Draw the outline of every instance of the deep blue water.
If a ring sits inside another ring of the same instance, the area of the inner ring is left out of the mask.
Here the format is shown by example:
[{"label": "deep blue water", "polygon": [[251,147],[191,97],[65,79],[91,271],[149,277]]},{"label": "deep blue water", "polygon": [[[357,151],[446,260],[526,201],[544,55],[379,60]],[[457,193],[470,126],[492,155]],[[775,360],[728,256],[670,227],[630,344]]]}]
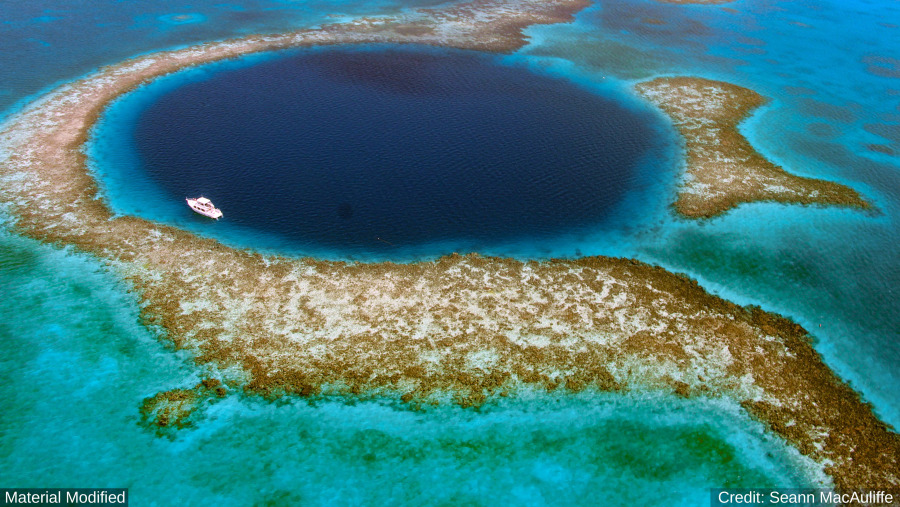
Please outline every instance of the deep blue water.
[{"label": "deep blue water", "polygon": [[[541,396],[503,401],[480,414],[448,407],[421,415],[385,402],[274,405],[237,396],[213,408],[201,425],[170,442],[136,426],[139,401],[163,389],[192,385],[200,375],[187,359],[157,343],[154,331],[139,325],[136,298],[95,260],[2,233],[0,237],[0,396],[6,403],[0,422],[0,486],[127,485],[142,504],[168,505],[173,497],[188,505],[278,503],[553,504],[692,505],[707,501],[706,488],[725,485],[788,485],[814,482],[791,450],[736,408],[711,400],[684,401],[642,396]],[[900,166],[896,133],[900,124],[899,5],[894,0],[738,1],[722,6],[679,6],[647,0],[603,0],[579,14],[572,24],[528,28],[531,44],[500,63],[567,80],[640,114],[648,111],[628,91],[632,81],[660,75],[696,75],[732,81],[755,89],[774,100],[742,127],[757,148],[793,172],[843,181],[874,200],[882,214],[768,204],[748,205],[715,220],[697,223],[674,218],[666,207],[677,169],[665,147],[634,173],[633,188],[597,226],[574,229],[542,243],[525,238],[491,246],[469,243],[466,249],[525,258],[603,254],[635,257],[696,276],[705,288],[738,302],[758,304],[796,319],[810,330],[825,361],[864,395],[886,421],[900,426],[900,316],[896,286],[900,286]],[[434,2],[301,2],[270,0],[227,4],[214,0],[137,1],[0,2],[0,107],[8,108],[46,87],[132,55],[204,40],[327,23],[329,14],[364,14]],[[225,221],[215,224],[185,213],[186,207],[146,175],[121,135],[100,135],[90,146],[106,195],[123,212],[150,215],[200,234],[219,233],[237,243],[291,249],[291,242]],[[271,55],[203,68],[162,80],[109,110],[104,125],[134,125],[138,113],[160,95],[220,70],[269,61]],[[460,246],[460,242],[389,254],[413,258]],[[139,194],[129,193],[116,178],[140,179]]]},{"label": "deep blue water", "polygon": [[[646,158],[666,146],[667,138],[658,136],[659,118],[578,87],[566,80],[540,76],[527,69],[497,64],[497,58],[468,52],[393,47],[304,51],[237,68],[225,68],[136,104],[138,117],[106,126],[99,135],[121,133],[124,150],[133,146],[139,165],[172,201],[203,193],[225,212],[225,222],[279,236],[296,245],[296,250],[330,248],[342,255],[387,256],[426,244],[493,245],[511,242],[549,242],[561,234],[603,223],[637,181]],[[135,188],[136,178],[121,183]],[[436,250],[434,256],[451,252]]]}]

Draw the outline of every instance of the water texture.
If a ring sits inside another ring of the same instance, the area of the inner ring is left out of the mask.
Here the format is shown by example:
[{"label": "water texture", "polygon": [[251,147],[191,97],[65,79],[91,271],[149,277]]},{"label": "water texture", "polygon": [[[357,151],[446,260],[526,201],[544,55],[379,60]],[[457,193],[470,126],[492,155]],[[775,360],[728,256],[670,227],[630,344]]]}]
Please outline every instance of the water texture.
[{"label": "water texture", "polygon": [[626,1],[604,1],[580,13],[573,24],[529,28],[533,42],[516,57],[580,81],[619,86],[658,75],[694,75],[727,81],[751,88],[772,100],[741,126],[743,132],[761,153],[796,174],[838,181],[858,189],[879,208],[878,214],[766,204],[749,205],[709,221],[691,222],[664,215],[651,225],[618,242],[607,242],[601,237],[585,238],[592,246],[579,246],[580,251],[634,257],[697,277],[708,290],[742,304],[753,304],[792,317],[812,332],[827,363],[875,405],[877,414],[895,427],[900,426],[900,380],[896,366],[900,361],[900,317],[897,313],[900,254],[895,246],[900,230],[900,154],[893,136],[900,123],[900,79],[896,71],[896,42],[900,36],[900,9],[893,2],[796,2],[738,1],[722,7],[667,5],[650,0]]},{"label": "water texture", "polygon": [[[596,504],[599,497],[620,505],[706,502],[707,487],[812,485],[820,480],[791,449],[767,434],[735,407],[709,400],[683,401],[637,394],[624,397],[539,395],[496,403],[478,412],[448,406],[419,413],[383,400],[268,403],[236,396],[208,409],[201,424],[170,441],[138,426],[140,401],[164,389],[193,386],[200,378],[187,359],[168,350],[138,321],[135,297],[96,261],[4,233],[0,237],[0,394],[10,408],[0,416],[0,486],[126,486],[142,504],[205,504],[384,503],[473,504]],[[753,303],[792,317],[812,332],[827,363],[875,404],[876,412],[889,423],[900,425],[898,313],[900,180],[897,132],[900,121],[900,76],[897,69],[900,6],[890,0],[799,2],[742,0],[721,6],[674,6],[646,0],[607,0],[582,12],[572,24],[530,28],[531,44],[503,63],[567,80],[602,97],[625,97],[631,82],[659,75],[696,75],[735,82],[773,98],[743,129],[758,150],[795,173],[840,181],[858,189],[878,206],[879,214],[765,204],[744,206],[718,219],[696,223],[674,217],[659,196],[673,189],[678,164],[661,151],[657,171],[649,174],[604,223],[561,233],[550,243],[469,244],[470,249],[525,258],[603,254],[635,257],[696,276],[706,288],[740,303]],[[0,3],[1,106],[8,111],[43,88],[135,54],[216,38],[318,25],[338,15],[378,13],[429,2],[243,2],[244,7],[210,2],[135,2],[56,2],[53,8],[31,2]],[[412,258],[443,248],[432,244],[404,254]],[[208,224],[186,220],[176,224],[197,231]],[[624,106],[641,115],[647,110],[628,100]]]},{"label": "water texture", "polygon": [[3,43],[0,60],[4,76],[0,86],[0,111],[61,81],[67,81],[103,65],[112,64],[139,54],[208,41],[259,33],[277,33],[311,27],[366,15],[386,15],[404,8],[427,7],[443,3],[439,0],[381,0],[361,2],[341,1],[243,0],[239,2],[222,2],[218,0],[163,0],[151,2],[125,2],[114,0],[55,0],[51,2],[3,2],[0,6],[0,39]]},{"label": "water texture", "polygon": [[[174,76],[120,99],[94,133],[90,152],[114,211],[164,222],[198,224],[201,233],[240,247],[268,248],[320,257],[407,260],[414,251],[432,259],[452,252],[484,251],[506,245],[522,248],[525,256],[538,247],[549,248],[574,231],[626,227],[628,215],[640,216],[659,165],[674,147],[657,116],[611,97],[604,97],[559,78],[551,78],[471,52],[374,46],[353,49],[307,50],[265,59],[255,58]],[[227,213],[227,218],[214,226],[195,217],[181,200],[203,193]],[[657,190],[655,200],[665,199],[665,194]]]},{"label": "water texture", "polygon": [[733,404],[712,400],[692,400],[638,394],[559,396],[538,393],[487,405],[478,411],[450,405],[416,411],[403,404],[383,400],[293,400],[277,403],[236,395],[208,408],[199,426],[165,438],[137,423],[140,400],[170,386],[191,386],[199,380],[185,356],[172,353],[138,322],[136,300],[117,279],[90,259],[3,233],[0,237],[0,287],[6,296],[0,303],[1,396],[11,408],[0,419],[0,485],[20,487],[128,487],[135,505],[255,505],[339,505],[428,504],[595,505],[598,498],[614,495],[613,504],[628,505],[636,501],[690,505],[706,499],[708,484],[747,487],[755,485],[802,486],[815,484],[816,476],[797,452],[771,436]]}]

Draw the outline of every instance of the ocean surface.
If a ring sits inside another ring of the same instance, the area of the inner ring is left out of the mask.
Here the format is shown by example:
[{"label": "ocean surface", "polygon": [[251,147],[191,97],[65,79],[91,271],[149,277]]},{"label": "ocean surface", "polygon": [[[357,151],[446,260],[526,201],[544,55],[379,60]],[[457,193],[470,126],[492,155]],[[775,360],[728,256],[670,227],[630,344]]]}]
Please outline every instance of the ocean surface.
[{"label": "ocean surface", "polygon": [[[660,118],[626,95],[608,97],[559,77],[544,76],[524,66],[504,64],[501,57],[463,51],[393,45],[378,45],[283,52],[207,66],[165,78],[117,101],[92,134],[91,162],[114,212],[175,224],[235,246],[335,259],[411,261],[459,252],[484,251],[505,247],[522,250],[522,257],[538,256],[575,235],[634,225],[629,217],[640,217],[648,203],[665,201],[670,186],[660,182],[658,167],[672,165],[677,143]],[[229,217],[214,224],[194,214],[184,204],[185,195],[210,197]]]},{"label": "ocean surface", "polygon": [[648,394],[567,396],[535,393],[487,404],[479,410],[444,405],[419,411],[389,400],[287,400],[277,403],[236,395],[208,408],[196,429],[182,430],[174,438],[162,437],[138,424],[138,408],[145,397],[174,386],[193,386],[201,378],[186,356],[167,349],[152,332],[139,324],[135,298],[124,285],[90,258],[0,233],[0,278],[4,295],[0,305],[4,355],[0,359],[0,394],[7,407],[0,421],[0,485],[7,487],[128,487],[132,505],[594,505],[613,494],[612,505],[654,504],[693,505],[707,501],[708,487],[797,486],[812,484],[816,476],[799,454],[768,433],[736,404],[712,400],[692,400]]},{"label": "ocean surface", "polygon": [[[579,223],[534,234],[509,234],[499,241],[463,237],[420,239],[415,248],[343,250],[324,241],[301,247],[325,257],[417,259],[461,249],[522,258],[574,257],[598,254],[633,257],[695,276],[706,289],[742,304],[755,304],[791,317],[811,331],[827,363],[871,401],[882,420],[900,426],[900,318],[897,289],[900,284],[900,134],[900,5],[890,0],[794,2],[741,0],[722,6],[679,6],[641,0],[598,1],[569,24],[528,28],[531,44],[505,57],[471,56],[486,74],[528,72],[551,89],[593,94],[599,102],[625,111],[654,133],[610,205]],[[160,391],[194,385],[202,375],[185,356],[167,349],[155,330],[141,326],[135,296],[95,259],[1,231],[0,240],[0,390],[0,487],[129,486],[135,505],[203,504],[260,505],[438,504],[609,505],[706,503],[709,487],[785,487],[817,484],[822,480],[795,451],[735,407],[720,400],[683,400],[641,393],[624,396],[533,394],[488,404],[479,411],[445,406],[418,412],[386,400],[290,400],[276,404],[237,395],[208,408],[198,426],[168,439],[138,425],[140,401]],[[208,1],[129,2],[101,1],[0,2],[0,107],[8,114],[40,91],[135,54],[256,32],[277,32],[365,14],[385,14],[436,2],[241,2],[241,6]],[[851,184],[877,205],[877,213],[756,203],[703,223],[678,219],[667,207],[679,168],[676,139],[666,120],[639,103],[629,91],[633,82],[662,75],[693,75],[736,82],[772,99],[741,128],[757,149],[792,172]],[[166,183],[154,179],[133,209],[126,208],[110,160],[128,156],[126,130],[117,139],[96,135],[88,151],[114,209],[150,216],[199,232],[209,225],[165,201]],[[202,77],[184,72],[120,100],[97,131],[155,105],[167,93],[181,93]],[[268,250],[299,251],[275,232],[226,220],[213,225],[223,241],[247,245],[257,240]],[[200,71],[207,80],[313,56],[301,53],[258,57]],[[350,203],[329,208],[341,220],[351,220],[361,212]]]}]

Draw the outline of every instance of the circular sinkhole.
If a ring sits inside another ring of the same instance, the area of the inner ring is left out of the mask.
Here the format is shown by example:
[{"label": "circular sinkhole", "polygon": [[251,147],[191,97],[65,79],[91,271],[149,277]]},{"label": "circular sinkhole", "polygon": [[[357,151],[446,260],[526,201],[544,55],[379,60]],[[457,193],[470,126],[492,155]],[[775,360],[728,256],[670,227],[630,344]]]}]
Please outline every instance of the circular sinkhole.
[{"label": "circular sinkhole", "polygon": [[[659,119],[649,112],[594,93],[565,79],[550,77],[482,53],[419,47],[368,46],[309,49],[204,67],[165,78],[122,98],[105,114],[91,152],[115,211],[181,225],[239,246],[341,258],[407,258],[413,255],[437,256],[457,251],[490,251],[499,245],[549,243],[562,235],[610,222],[629,194],[646,182],[645,165],[661,152]],[[184,205],[184,197],[206,195],[225,213],[221,222],[207,223]]]}]

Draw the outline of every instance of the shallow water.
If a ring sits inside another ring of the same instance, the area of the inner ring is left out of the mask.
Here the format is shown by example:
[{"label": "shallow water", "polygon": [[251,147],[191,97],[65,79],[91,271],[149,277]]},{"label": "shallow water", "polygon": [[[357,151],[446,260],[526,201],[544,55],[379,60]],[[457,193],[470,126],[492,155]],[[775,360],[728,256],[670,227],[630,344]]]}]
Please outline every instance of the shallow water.
[{"label": "shallow water", "polygon": [[[208,504],[211,497],[236,505],[270,501],[275,504],[308,503],[596,504],[598,497],[620,505],[706,502],[708,487],[813,484],[801,459],[734,407],[710,400],[685,401],[653,396],[528,396],[505,401],[478,413],[449,406],[420,413],[379,400],[348,404],[341,400],[276,405],[236,396],[210,408],[198,427],[171,440],[154,436],[137,425],[140,400],[161,390],[194,385],[200,376],[186,358],[168,351],[138,320],[134,297],[95,261],[3,233],[0,237],[0,393],[9,407],[0,418],[0,486],[127,486],[142,503]],[[838,180],[856,187],[877,204],[881,214],[766,204],[746,206],[717,219],[698,223],[676,219],[657,196],[673,189],[676,164],[662,162],[614,226],[570,232],[550,244],[468,245],[485,253],[527,258],[600,254],[636,257],[697,276],[707,288],[739,303],[756,303],[794,318],[811,330],[827,363],[862,392],[886,421],[900,425],[899,316],[900,254],[895,247],[900,209],[896,129],[900,119],[900,80],[893,60],[900,20],[896,1],[778,2],[744,0],[729,4],[737,14],[718,7],[674,6],[639,0],[607,0],[581,13],[574,24],[529,28],[532,44],[503,62],[567,79],[605,96],[626,94],[631,81],[661,74],[689,74],[734,81],[771,97],[774,101],[743,127],[758,149],[794,172]],[[399,3],[257,2],[244,8],[213,2],[156,2],[151,13],[141,2],[70,2],[46,10],[27,2],[0,4],[3,80],[0,105],[8,108],[46,86],[137,53],[208,39],[319,24],[331,13],[388,12]],[[199,223],[177,223],[199,231]]]},{"label": "shallow water", "polygon": [[[895,288],[900,282],[900,254],[895,245],[900,233],[900,148],[899,140],[891,138],[900,123],[900,80],[895,61],[900,9],[892,2],[739,2],[728,5],[738,11],[692,6],[683,8],[649,1],[611,1],[584,10],[573,24],[529,28],[534,42],[519,57],[586,81],[641,80],[658,74],[695,75],[729,81],[754,89],[772,100],[741,126],[744,133],[763,154],[794,173],[838,181],[853,186],[880,209],[875,214],[823,208],[759,204],[742,207],[714,220],[693,222],[662,216],[655,225],[611,246],[600,237],[580,250],[636,257],[698,278],[707,289],[742,304],[755,304],[794,318],[812,332],[827,363],[876,405],[877,414],[896,427],[900,426],[900,377],[895,366],[900,363],[900,315],[894,310],[900,301]],[[628,61],[622,61],[620,52],[606,50],[627,46]],[[872,143],[893,151],[894,156],[870,149]]]},{"label": "shallow water", "polygon": [[637,501],[690,505],[705,500],[709,486],[805,486],[816,484],[816,476],[798,454],[750,420],[737,405],[717,400],[686,400],[658,395],[556,395],[533,393],[487,405],[479,410],[447,406],[417,410],[385,400],[299,400],[276,403],[235,395],[207,408],[196,426],[168,439],[137,424],[141,399],[171,387],[195,385],[199,378],[185,356],[168,351],[151,332],[139,325],[134,295],[91,259],[3,233],[0,237],[0,286],[6,296],[0,303],[0,376],[0,394],[10,408],[0,420],[1,485],[21,487],[113,486],[130,488],[131,500],[140,505],[247,505],[267,501],[274,505],[444,504],[595,505],[598,498],[613,495],[622,506]]},{"label": "shallow water", "polygon": [[427,7],[441,4],[442,0],[379,0],[362,2],[333,0],[243,0],[239,2],[223,2],[219,0],[157,0],[153,2],[124,2],[113,0],[55,0],[51,2],[3,2],[0,6],[0,37],[4,49],[0,54],[0,68],[4,69],[4,76],[0,84],[0,110],[4,110],[60,81],[67,81],[103,65],[115,63],[138,54],[196,43],[258,33],[278,33],[317,26],[366,15],[381,15],[394,13],[404,8]]}]

